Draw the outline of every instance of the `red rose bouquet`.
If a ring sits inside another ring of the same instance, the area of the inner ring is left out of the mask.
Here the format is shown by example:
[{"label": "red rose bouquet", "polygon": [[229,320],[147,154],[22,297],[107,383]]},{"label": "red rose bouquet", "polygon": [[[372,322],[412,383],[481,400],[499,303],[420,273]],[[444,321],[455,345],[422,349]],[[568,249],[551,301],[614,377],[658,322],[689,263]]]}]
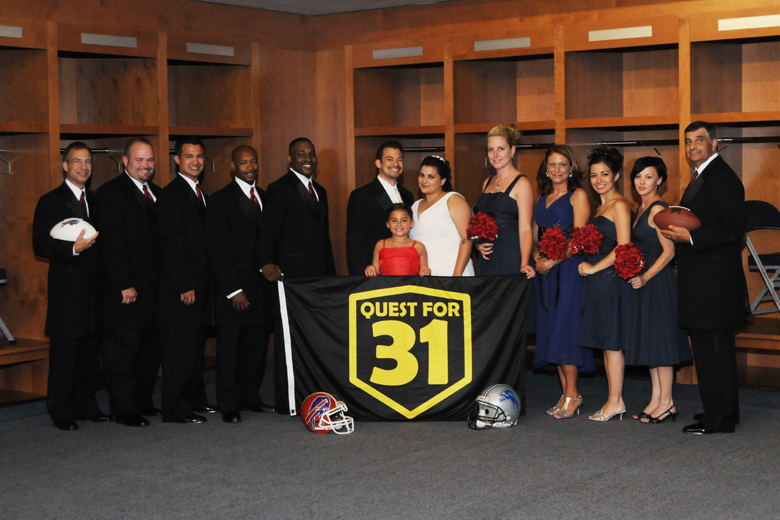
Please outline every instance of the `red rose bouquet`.
[{"label": "red rose bouquet", "polygon": [[620,245],[615,248],[615,259],[614,268],[617,275],[626,280],[636,276],[641,270],[644,265],[644,258],[640,249],[631,242],[627,244]]},{"label": "red rose bouquet", "polygon": [[492,242],[498,237],[498,227],[494,218],[483,212],[478,212],[477,214],[471,217],[467,230],[467,235],[474,243],[479,244],[488,242]]},{"label": "red rose bouquet", "polygon": [[575,227],[570,236],[571,240],[570,251],[572,255],[578,254],[582,252],[589,254],[594,254],[598,252],[603,236],[592,223],[582,227]]},{"label": "red rose bouquet", "polygon": [[565,260],[568,246],[568,239],[559,226],[555,226],[552,228],[547,228],[538,243],[540,254],[549,259],[556,260]]}]

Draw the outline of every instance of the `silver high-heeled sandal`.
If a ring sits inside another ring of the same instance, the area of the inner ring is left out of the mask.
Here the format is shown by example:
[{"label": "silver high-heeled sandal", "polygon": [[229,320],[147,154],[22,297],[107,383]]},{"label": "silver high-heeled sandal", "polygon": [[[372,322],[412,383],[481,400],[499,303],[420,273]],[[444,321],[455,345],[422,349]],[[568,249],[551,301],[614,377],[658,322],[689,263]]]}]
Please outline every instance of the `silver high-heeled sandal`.
[{"label": "silver high-heeled sandal", "polygon": [[[583,404],[583,399],[581,395],[576,398],[565,398],[565,404],[554,415],[554,419],[565,419],[572,418],[576,411],[576,415],[580,415],[580,409]],[[577,407],[573,411],[569,411],[569,404],[573,402],[577,402]]]},{"label": "silver high-heeled sandal", "polygon": [[565,394],[562,394],[555,406],[547,410],[546,413],[551,416],[556,414],[560,409],[561,408],[559,405],[564,398],[565,398]]},{"label": "silver high-heeled sandal", "polygon": [[603,407],[597,412],[589,417],[589,420],[600,422],[606,422],[610,420],[616,416],[619,416],[619,418],[622,422],[623,416],[626,412],[626,408],[623,404],[614,414],[607,416],[603,411]]}]

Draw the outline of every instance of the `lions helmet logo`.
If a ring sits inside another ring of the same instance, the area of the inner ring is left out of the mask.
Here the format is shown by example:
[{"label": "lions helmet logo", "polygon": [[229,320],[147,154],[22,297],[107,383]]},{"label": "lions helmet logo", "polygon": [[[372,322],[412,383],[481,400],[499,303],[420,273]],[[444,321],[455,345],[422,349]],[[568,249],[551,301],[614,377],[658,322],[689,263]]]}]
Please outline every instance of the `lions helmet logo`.
[{"label": "lions helmet logo", "polygon": [[305,419],[309,425],[311,430],[315,430],[317,428],[319,420],[324,416],[325,416],[330,409],[332,405],[330,397],[326,395],[320,395],[314,399],[309,409],[308,414]]},{"label": "lions helmet logo", "polygon": [[499,402],[510,401],[511,405],[513,409],[518,409],[519,404],[515,395],[512,391],[508,390],[503,390],[500,394]]}]

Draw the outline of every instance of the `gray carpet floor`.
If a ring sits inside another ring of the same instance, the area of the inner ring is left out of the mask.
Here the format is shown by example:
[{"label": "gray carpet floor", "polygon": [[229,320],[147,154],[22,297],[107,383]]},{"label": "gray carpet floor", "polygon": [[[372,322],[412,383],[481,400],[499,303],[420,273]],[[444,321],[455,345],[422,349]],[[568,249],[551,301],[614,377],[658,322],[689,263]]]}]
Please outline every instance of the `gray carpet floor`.
[{"label": "gray carpet floor", "polygon": [[[583,416],[557,422],[543,412],[557,400],[560,391],[554,376],[528,374],[528,414],[510,430],[470,431],[464,422],[357,423],[353,435],[316,435],[306,430],[298,418],[245,412],[242,425],[225,424],[215,414],[203,425],[163,424],[155,418],[149,428],[137,429],[111,424],[80,423],[79,432],[61,432],[53,427],[41,401],[0,408],[0,515],[1,519],[87,518],[452,519],[659,519],[663,518],[720,519],[779,518],[780,502],[777,492],[780,458],[780,393],[753,389],[741,390],[742,422],[735,435],[685,436],[680,430],[699,409],[698,388],[677,385],[674,392],[680,413],[677,423],[646,425],[629,419],[596,424]],[[606,399],[606,381],[602,376],[581,380],[586,412],[594,412]],[[649,381],[627,380],[625,394],[630,413],[640,412],[649,394]],[[214,372],[206,372],[208,393],[214,396]],[[105,409],[106,393],[99,394]]]}]

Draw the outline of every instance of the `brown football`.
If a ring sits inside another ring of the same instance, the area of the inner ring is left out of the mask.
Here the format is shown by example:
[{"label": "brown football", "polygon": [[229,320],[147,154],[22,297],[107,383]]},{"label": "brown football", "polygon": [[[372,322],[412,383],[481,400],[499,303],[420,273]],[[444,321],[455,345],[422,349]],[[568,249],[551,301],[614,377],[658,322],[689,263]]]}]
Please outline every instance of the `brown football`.
[{"label": "brown football", "polygon": [[670,225],[684,228],[690,231],[697,229],[701,227],[701,221],[695,214],[688,209],[680,206],[671,206],[657,213],[654,217],[655,226],[661,229],[668,230]]}]

